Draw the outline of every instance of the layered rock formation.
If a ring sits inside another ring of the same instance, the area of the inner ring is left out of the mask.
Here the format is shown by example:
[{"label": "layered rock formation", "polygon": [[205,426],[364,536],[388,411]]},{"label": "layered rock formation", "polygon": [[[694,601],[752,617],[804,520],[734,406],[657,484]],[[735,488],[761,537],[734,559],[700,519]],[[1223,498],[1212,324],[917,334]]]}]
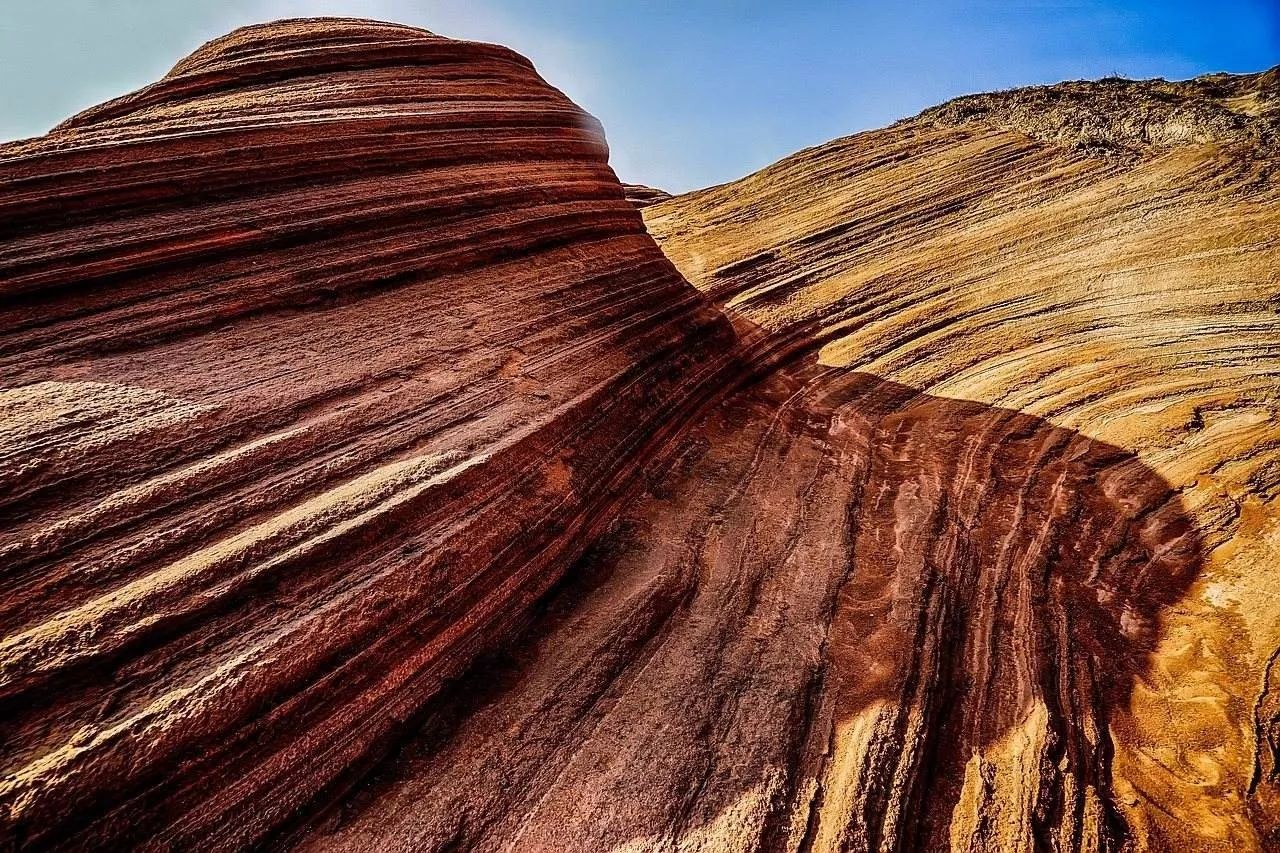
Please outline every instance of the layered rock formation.
[{"label": "layered rock formation", "polygon": [[584,850],[1261,850],[1280,843],[1278,588],[1280,469],[1280,204],[1273,131],[1276,73],[1165,84],[1082,84],[985,96],[800,153],[742,181],[646,205],[643,217],[686,282],[646,235],[636,208],[655,197],[617,184],[599,128],[511,52],[390,25],[343,20],[285,22],[239,31],[201,49],[156,85],[78,116],[45,137],[0,148],[0,372],[0,548],[5,556],[1,658],[5,842],[24,849]]},{"label": "layered rock formation", "polygon": [[195,52],[157,84],[77,116],[44,137],[0,148],[0,553],[3,840],[7,848],[234,849],[259,842],[300,807],[345,785],[476,651],[502,637],[591,539],[640,467],[654,457],[729,351],[730,329],[658,251],[610,169],[601,129],[513,52],[394,25],[327,19],[242,29]]},{"label": "layered rock formation", "polygon": [[[1048,590],[1076,575],[1058,537],[1123,558],[1078,528],[1096,508],[1066,526],[1054,512],[1024,510],[1011,521],[963,523],[977,537],[988,527],[1039,528],[1052,574],[1047,591],[1006,584],[1000,560],[980,560],[980,580],[1001,592],[979,592],[954,633],[938,632],[960,674],[910,666],[883,711],[864,698],[859,715],[832,726],[831,752],[813,775],[821,792],[838,779],[872,780],[887,755],[903,763],[888,796],[861,781],[841,786],[839,809],[819,799],[814,848],[957,849],[1159,849],[1242,850],[1276,845],[1274,710],[1268,668],[1280,639],[1274,608],[1277,522],[1277,255],[1280,245],[1276,152],[1261,121],[1249,119],[1183,145],[1133,146],[1134,157],[1089,156],[1074,139],[1048,145],[1005,124],[1045,94],[1013,92],[975,120],[938,122],[934,110],[919,119],[805,152],[751,178],[656,209],[648,224],[687,276],[774,333],[812,339],[824,366],[867,373],[939,397],[1018,411],[1123,452],[1109,460],[1096,443],[1075,458],[1097,470],[1087,477],[1126,509],[1111,512],[1114,524],[1150,524],[1139,537],[1164,558],[1133,562],[1118,585],[1096,567],[1079,605],[1045,607]],[[994,490],[1019,464],[984,473],[985,444],[1001,434],[961,428],[977,464],[970,487]],[[922,480],[914,500],[947,518],[957,511],[952,474]],[[941,700],[944,718],[935,733],[883,735],[886,713],[927,720]],[[936,535],[928,559],[943,566],[972,559],[973,540]],[[1275,72],[1233,81],[1254,102],[1274,98]],[[933,767],[924,804],[910,799],[913,766]],[[1062,126],[1088,127],[1099,108],[1057,114]],[[1112,139],[1141,122],[1118,107],[1110,115]],[[1056,635],[1070,638],[1071,653],[1038,672],[1034,659],[1062,651]],[[1014,476],[1028,501],[1032,507],[1040,477]],[[1018,552],[1014,535],[1007,544],[1036,578],[1035,550]],[[973,651],[1003,634],[1018,638],[1010,647]],[[919,699],[918,676],[947,698]],[[938,764],[928,734],[954,752]],[[945,445],[956,442],[941,425],[932,440]],[[1201,107],[1190,94],[1174,111]],[[914,526],[901,519],[893,528],[899,538]],[[1057,452],[1044,440],[1046,471]],[[907,827],[894,805],[921,822]],[[1002,701],[976,688],[994,683]]]},{"label": "layered rock formation", "polygon": [[[806,151],[748,178],[645,209],[647,225],[688,278],[723,305],[739,329],[742,362],[768,374],[685,432],[678,464],[625,512],[514,652],[477,670],[365,791],[302,836],[305,850],[1265,850],[1277,844],[1275,614],[1280,450],[1277,308],[1280,213],[1274,149],[1254,128],[1123,151],[1038,139],[985,117],[940,120],[937,113]],[[1275,73],[1228,81],[1248,98],[1266,99]],[[1040,93],[1008,93],[1002,115],[1020,114]],[[1063,108],[1063,126],[1088,122]]]}]

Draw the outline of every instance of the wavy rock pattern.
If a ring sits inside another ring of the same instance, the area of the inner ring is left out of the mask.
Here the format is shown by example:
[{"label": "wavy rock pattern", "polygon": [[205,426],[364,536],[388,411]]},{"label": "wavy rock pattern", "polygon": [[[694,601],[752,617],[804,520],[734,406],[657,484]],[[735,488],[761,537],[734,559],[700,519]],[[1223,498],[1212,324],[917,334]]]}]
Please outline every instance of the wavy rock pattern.
[{"label": "wavy rock pattern", "polygon": [[505,634],[611,517],[609,508],[705,391],[732,331],[658,251],[612,173],[600,128],[509,50],[366,21],[293,21],[240,30],[197,51],[157,84],[73,118],[46,136],[0,148],[0,497],[3,840],[25,848],[119,849],[146,841],[155,849],[232,849],[256,842],[310,800],[345,784],[475,651]]},{"label": "wavy rock pattern", "polygon": [[[736,320],[743,370],[766,374],[685,432],[676,465],[628,508],[511,655],[480,668],[362,792],[302,836],[303,850],[1260,850],[1276,845],[1277,674],[1267,670],[1280,638],[1274,605],[1280,524],[1280,353],[1276,339],[1280,213],[1274,151],[1249,133],[1103,156],[1069,142],[1051,144],[983,120],[941,121],[929,115],[806,151],[746,179],[645,208],[646,223],[678,267]],[[1275,74],[1233,81],[1240,90],[1270,86]]]},{"label": "wavy rock pattern", "polygon": [[599,128],[512,52],[376,22],[333,19],[249,27],[205,46],[155,85],[77,116],[45,137],[0,147],[0,513],[4,842],[25,849],[584,850],[1262,850],[1280,843],[1280,626],[1275,619],[1280,499],[1280,222],[1273,136],[1276,73],[1169,84],[1080,84],[958,101],[896,126],[812,148],[741,181],[667,200],[615,180]]},{"label": "wavy rock pattern", "polygon": [[[1109,725],[1088,735],[1112,751],[1110,799],[1124,825],[1085,818],[1059,844],[1064,849],[1275,849],[1280,843],[1276,656],[1280,633],[1274,605],[1280,521],[1280,364],[1276,339],[1280,306],[1280,191],[1274,142],[1258,142],[1257,127],[1175,147],[1149,146],[1135,160],[1086,156],[978,121],[941,126],[925,118],[804,152],[741,182],[655,208],[648,225],[689,278],[776,334],[802,334],[816,342],[823,365],[866,372],[934,395],[1018,410],[1131,453],[1172,489],[1198,530],[1200,567],[1192,581],[1178,571],[1148,595],[1160,601],[1156,635],[1136,644],[1151,651],[1124,694],[1108,701]],[[953,849],[1027,849],[1023,840],[983,804],[1013,794],[1037,750],[1004,744],[994,757],[974,747],[981,784],[968,778],[957,809],[941,812]],[[1277,73],[1236,79],[1230,88],[1251,103],[1276,101]],[[1031,745],[1057,736],[1052,718],[1024,722]],[[867,747],[852,751],[859,768],[877,760]],[[1045,761],[1030,779],[1044,789]],[[1077,767],[1076,791],[1092,783]],[[1027,627],[1028,644],[1043,635]]]}]

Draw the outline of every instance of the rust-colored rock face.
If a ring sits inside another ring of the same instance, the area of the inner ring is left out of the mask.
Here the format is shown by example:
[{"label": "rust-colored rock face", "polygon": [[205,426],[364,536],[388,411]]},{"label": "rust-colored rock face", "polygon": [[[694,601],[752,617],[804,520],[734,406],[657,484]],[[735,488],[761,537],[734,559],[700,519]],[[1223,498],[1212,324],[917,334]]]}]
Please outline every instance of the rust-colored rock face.
[{"label": "rust-colored rock face", "polygon": [[600,128],[508,49],[443,39],[408,27],[340,20],[288,22],[242,30],[202,48],[156,85],[78,116],[45,137],[0,148],[0,552],[3,556],[0,659],[4,840],[21,846],[118,849],[146,841],[159,849],[231,849],[256,842],[307,803],[349,780],[472,654],[510,629],[588,542],[630,480],[704,389],[732,332],[659,252],[612,174]]},{"label": "rust-colored rock face", "polygon": [[[1220,137],[1101,150],[1073,139],[1039,140],[989,120],[930,115],[806,151],[746,179],[644,208],[648,227],[686,276],[723,306],[740,331],[741,362],[765,375],[684,431],[676,465],[627,508],[511,655],[480,668],[358,796],[302,837],[304,850],[812,851],[1263,850],[1276,846],[1276,646],[1280,370],[1275,302],[1280,253],[1280,195],[1265,127],[1253,120],[1222,123]],[[1011,93],[998,114],[1018,119],[1038,97],[1068,102],[1053,118],[1065,127],[1098,120],[1075,112],[1067,94]],[[1268,103],[1275,74],[1229,80],[1235,104]],[[1216,114],[1216,105],[1186,102],[1174,109]]]},{"label": "rust-colored rock face", "polygon": [[1165,84],[1083,84],[965,99],[891,127],[810,149],[736,183],[675,197],[616,182],[599,127],[511,52],[387,24],[331,18],[249,27],[200,49],[154,86],[81,114],[45,137],[0,147],[0,675],[3,841],[16,849],[235,849],[258,847],[327,851],[976,851],[1269,850],[1280,844],[1280,623],[1275,619],[1280,559],[1280,191],[1275,178],[1276,73]]}]

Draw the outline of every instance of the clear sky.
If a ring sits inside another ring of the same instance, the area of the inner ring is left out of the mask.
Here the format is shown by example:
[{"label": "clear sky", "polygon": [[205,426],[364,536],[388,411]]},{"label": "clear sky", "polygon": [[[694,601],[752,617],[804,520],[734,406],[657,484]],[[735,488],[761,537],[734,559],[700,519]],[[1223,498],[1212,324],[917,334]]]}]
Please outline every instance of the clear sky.
[{"label": "clear sky", "polygon": [[1037,83],[1106,76],[1183,78],[1211,71],[1257,71],[1280,63],[1280,0],[842,0],[295,0],[4,0],[0,18],[0,139],[37,135],[79,109],[152,81],[200,43],[242,24],[286,16],[344,14],[402,21],[448,35],[506,43],[535,61],[543,75],[604,122],[620,177],[678,191],[740,177],[797,149],[892,121],[959,94]]}]

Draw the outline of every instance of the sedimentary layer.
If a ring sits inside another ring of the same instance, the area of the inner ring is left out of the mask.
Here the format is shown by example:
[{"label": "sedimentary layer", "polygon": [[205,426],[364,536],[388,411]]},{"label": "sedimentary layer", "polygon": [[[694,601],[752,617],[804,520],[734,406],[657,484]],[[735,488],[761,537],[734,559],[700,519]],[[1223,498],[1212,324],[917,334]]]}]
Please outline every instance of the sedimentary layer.
[{"label": "sedimentary layer", "polygon": [[1185,81],[1079,83],[962,99],[890,127],[809,149],[738,182],[673,198],[616,182],[600,128],[511,51],[376,22],[327,18],[249,27],[203,47],[156,84],[73,118],[45,136],[0,148],[0,675],[3,842],[18,849],[605,850],[1264,850],[1280,844],[1280,670],[1276,670],[1280,476],[1280,193],[1275,176],[1276,72]]},{"label": "sedimentary layer", "polygon": [[663,258],[611,171],[600,126],[539,77],[527,60],[502,47],[456,41],[404,26],[331,18],[284,22],[239,30],[196,51],[156,84],[73,117],[46,136],[0,147],[0,635],[2,843],[26,849],[236,849],[260,843],[307,804],[343,788],[476,652],[503,638],[612,515],[611,508],[705,393],[733,338],[728,324]]},{"label": "sedimentary layer", "polygon": [[[1195,134],[1140,135],[1152,96],[1175,114],[1218,114],[1199,100],[1210,83],[1248,113],[1274,97],[1275,74],[1132,87],[1139,117],[1080,95],[1089,84],[988,96],[983,110],[939,111],[802,152],[748,178],[645,208],[647,225],[679,268],[736,322],[741,363],[764,375],[685,430],[675,462],[580,562],[521,643],[474,671],[359,793],[301,835],[304,850],[784,850],[788,851],[1269,850],[1277,845],[1277,560],[1280,550],[1280,348],[1277,333],[1280,203],[1274,146],[1254,119],[1205,122]],[[1055,128],[1114,121],[1091,135],[1132,142],[1105,147],[1015,124],[1046,99],[1059,105]]]}]

